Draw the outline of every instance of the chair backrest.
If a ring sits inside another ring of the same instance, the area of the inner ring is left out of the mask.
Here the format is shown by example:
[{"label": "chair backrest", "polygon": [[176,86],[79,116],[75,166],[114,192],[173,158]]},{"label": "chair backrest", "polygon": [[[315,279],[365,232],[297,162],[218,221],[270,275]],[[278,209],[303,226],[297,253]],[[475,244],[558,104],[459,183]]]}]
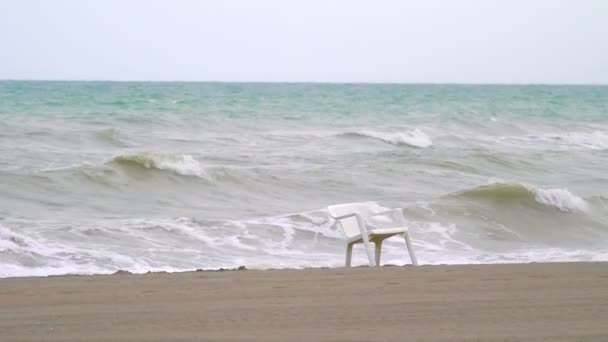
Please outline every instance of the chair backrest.
[{"label": "chair backrest", "polygon": [[[328,211],[330,216],[335,219],[337,217],[354,213],[359,214],[364,219],[371,215],[382,211],[386,209],[374,202],[364,202],[362,203],[351,203],[328,206]],[[349,238],[361,233],[358,222],[356,217],[349,217],[338,221],[347,238]]]}]

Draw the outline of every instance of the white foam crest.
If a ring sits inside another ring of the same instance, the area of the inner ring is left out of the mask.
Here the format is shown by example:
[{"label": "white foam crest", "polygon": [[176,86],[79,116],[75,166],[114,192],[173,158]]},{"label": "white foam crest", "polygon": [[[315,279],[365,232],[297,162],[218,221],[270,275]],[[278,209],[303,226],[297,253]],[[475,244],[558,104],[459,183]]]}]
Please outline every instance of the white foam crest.
[{"label": "white foam crest", "polygon": [[165,170],[170,170],[182,175],[191,176],[204,177],[205,173],[200,163],[190,155],[168,156],[159,156],[157,155],[152,158],[153,163],[157,168]]},{"label": "white foam crest", "polygon": [[424,148],[431,147],[433,143],[430,137],[419,129],[415,129],[410,131],[400,132],[382,132],[369,130],[365,130],[356,132],[356,134],[380,140],[387,143],[395,145],[408,145],[413,147]]},{"label": "white foam crest", "polygon": [[561,189],[557,188],[553,189],[542,189],[530,186],[526,187],[534,193],[536,201],[542,204],[554,207],[565,212],[571,212],[575,211],[582,212],[587,212],[589,209],[589,204],[583,199],[573,194],[566,189]]}]

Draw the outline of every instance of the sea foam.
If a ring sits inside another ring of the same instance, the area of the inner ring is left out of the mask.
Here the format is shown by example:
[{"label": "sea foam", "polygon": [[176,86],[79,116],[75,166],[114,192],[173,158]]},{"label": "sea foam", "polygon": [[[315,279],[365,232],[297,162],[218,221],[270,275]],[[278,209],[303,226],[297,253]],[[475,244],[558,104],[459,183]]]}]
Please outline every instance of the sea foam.
[{"label": "sea foam", "polygon": [[409,130],[411,131],[399,132],[383,132],[379,131],[365,130],[349,133],[346,134],[372,138],[383,142],[395,145],[406,145],[421,148],[426,148],[432,146],[433,143],[430,137],[419,129]]},{"label": "sea foam", "polygon": [[576,211],[581,212],[585,212],[589,210],[589,205],[585,200],[573,194],[566,189],[561,189],[557,188],[553,189],[543,189],[532,187],[528,187],[529,190],[534,193],[536,201],[543,204],[557,208],[562,211],[567,212]]},{"label": "sea foam", "polygon": [[522,136],[508,136],[499,138],[498,141],[521,146],[525,146],[535,148],[543,148],[566,150],[570,149],[579,150],[603,150],[608,149],[608,133],[603,131],[596,130],[591,132],[574,132],[556,133],[534,134]]},{"label": "sea foam", "polygon": [[[240,220],[211,220],[183,217],[171,218],[118,219],[70,224],[59,222],[0,222],[0,253],[3,257],[0,269],[0,277],[35,276],[66,274],[106,274],[124,270],[134,273],[144,273],[150,271],[184,271],[198,269],[236,268],[242,265],[254,269],[279,268],[328,267],[342,266],[345,240],[340,229],[333,224],[324,208],[312,211]],[[453,264],[583,260],[607,260],[608,255],[604,252],[599,253],[592,248],[576,250],[561,245],[545,246],[518,238],[517,233],[503,227],[508,233],[505,240],[494,240],[489,243],[501,243],[502,250],[487,249],[485,237],[487,232],[480,234],[475,226],[436,221],[408,215],[409,207],[404,214],[411,233],[415,251],[422,264]],[[501,184],[465,191],[464,196],[499,197],[517,200],[522,198],[565,210],[580,210],[586,207],[584,200],[564,190],[531,188],[520,185]],[[395,238],[386,241],[382,260],[389,264],[402,264],[406,262],[403,239]],[[363,246],[357,246],[354,257],[355,264],[367,264]],[[62,234],[49,234],[44,231],[58,231]]]}]

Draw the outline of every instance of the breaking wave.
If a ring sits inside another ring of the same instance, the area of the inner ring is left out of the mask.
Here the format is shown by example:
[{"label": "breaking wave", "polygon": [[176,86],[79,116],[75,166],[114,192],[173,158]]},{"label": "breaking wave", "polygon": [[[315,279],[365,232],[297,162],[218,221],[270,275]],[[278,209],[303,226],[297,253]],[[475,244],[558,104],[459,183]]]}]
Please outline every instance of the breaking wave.
[{"label": "breaking wave", "polygon": [[563,212],[587,212],[590,206],[586,200],[573,194],[566,189],[543,189],[530,185],[506,183],[495,183],[493,184],[481,186],[476,188],[455,193],[449,196],[459,197],[480,198],[498,201],[519,201],[532,200],[543,205],[556,208]]},{"label": "breaking wave", "polygon": [[177,174],[187,176],[193,176],[205,178],[207,175],[200,162],[190,155],[175,155],[151,153],[139,153],[141,154],[125,155],[121,155],[112,159],[112,162],[120,165],[141,167],[148,169],[154,169],[171,171]]},{"label": "breaking wave", "polygon": [[527,135],[523,136],[509,136],[499,138],[499,141],[519,145],[528,146],[536,148],[540,146],[544,147],[548,145],[553,149],[568,149],[591,150],[603,150],[608,149],[608,133],[597,130],[592,132],[572,132],[553,134]]},{"label": "breaking wave", "polygon": [[390,144],[399,146],[400,145],[406,145],[419,148],[426,148],[432,146],[433,143],[430,137],[419,129],[415,129],[410,131],[400,132],[382,132],[369,130],[365,130],[354,132],[349,132],[342,134],[346,136],[353,136],[371,138]]}]

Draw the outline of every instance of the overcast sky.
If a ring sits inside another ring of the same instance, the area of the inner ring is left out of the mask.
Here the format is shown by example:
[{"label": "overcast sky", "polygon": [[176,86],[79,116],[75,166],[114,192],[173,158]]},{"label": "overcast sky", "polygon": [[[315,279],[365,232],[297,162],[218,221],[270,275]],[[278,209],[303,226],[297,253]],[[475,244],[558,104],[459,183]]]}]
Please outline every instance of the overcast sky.
[{"label": "overcast sky", "polygon": [[269,0],[89,0],[0,0],[0,79],[169,80],[212,81],[414,82],[439,83],[608,83],[608,1],[600,0],[397,0],[393,1]]}]

